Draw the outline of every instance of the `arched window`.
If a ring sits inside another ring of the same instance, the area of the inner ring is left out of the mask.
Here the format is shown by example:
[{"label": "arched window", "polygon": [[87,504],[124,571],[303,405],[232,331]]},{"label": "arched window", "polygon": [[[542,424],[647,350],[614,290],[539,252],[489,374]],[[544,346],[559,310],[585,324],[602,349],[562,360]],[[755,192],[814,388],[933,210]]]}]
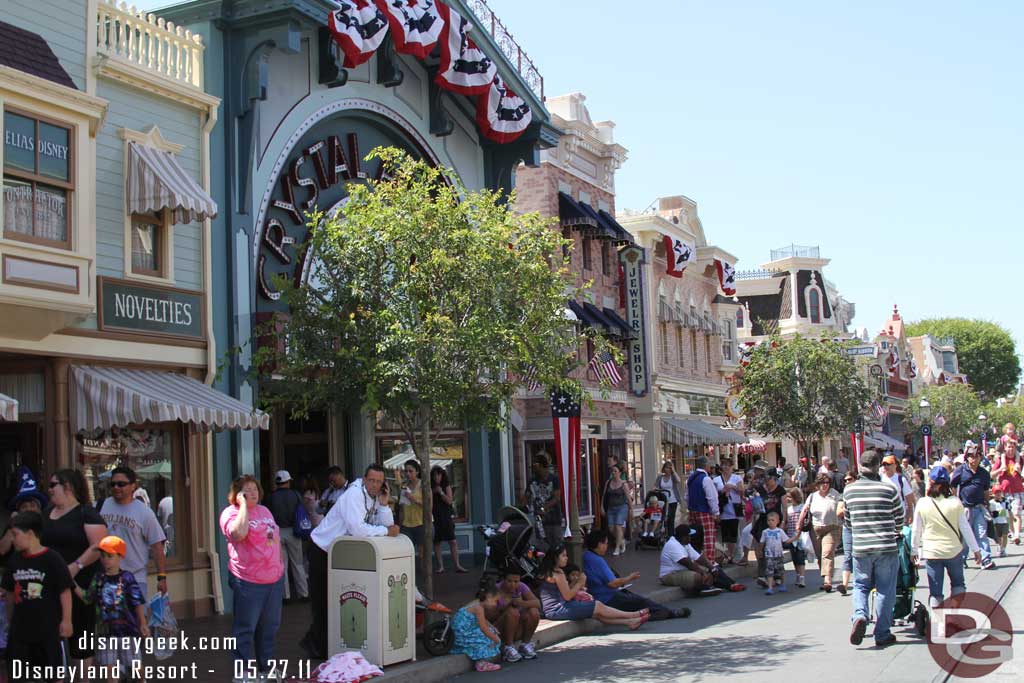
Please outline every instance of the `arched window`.
[{"label": "arched window", "polygon": [[809,288],[809,316],[812,324],[821,324],[821,309],[820,294],[818,288]]},{"label": "arched window", "polygon": [[743,307],[739,307],[736,312],[736,326],[737,330],[744,328],[744,311]]}]

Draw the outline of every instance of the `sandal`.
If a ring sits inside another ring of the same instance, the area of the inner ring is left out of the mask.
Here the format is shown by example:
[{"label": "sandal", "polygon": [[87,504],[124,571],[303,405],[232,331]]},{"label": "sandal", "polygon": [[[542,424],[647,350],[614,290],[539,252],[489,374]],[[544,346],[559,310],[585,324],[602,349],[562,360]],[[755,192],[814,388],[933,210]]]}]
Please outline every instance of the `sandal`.
[{"label": "sandal", "polygon": [[456,573],[463,574],[468,573],[468,570],[463,567],[460,566],[455,569]]},{"label": "sandal", "polygon": [[497,664],[484,660],[478,660],[475,665],[475,670],[478,672],[491,672],[500,670],[501,666]]},{"label": "sandal", "polygon": [[442,568],[436,569],[435,572],[437,574],[443,574],[445,570],[444,570],[443,566]]},{"label": "sandal", "polygon": [[629,630],[634,631],[638,630],[643,624],[647,622],[648,617],[642,617],[635,620],[635,623],[629,626]]},{"label": "sandal", "polygon": [[742,566],[744,567],[749,565],[749,561],[744,559],[745,560],[736,561],[734,564],[737,566]]}]

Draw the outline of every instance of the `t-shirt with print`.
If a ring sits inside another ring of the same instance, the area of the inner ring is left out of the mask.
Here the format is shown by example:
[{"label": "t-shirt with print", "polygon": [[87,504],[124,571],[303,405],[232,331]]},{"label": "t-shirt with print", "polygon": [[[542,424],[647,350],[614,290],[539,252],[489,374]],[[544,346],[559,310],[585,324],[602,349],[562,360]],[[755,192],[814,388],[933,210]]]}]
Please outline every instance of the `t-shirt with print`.
[{"label": "t-shirt with print", "polygon": [[248,521],[249,531],[245,538],[237,541],[233,540],[228,529],[239,513],[238,505],[231,505],[224,509],[219,519],[220,527],[227,539],[230,572],[241,580],[258,584],[275,584],[285,572],[281,554],[280,531],[269,509],[258,504],[248,509]]},{"label": "t-shirt with print", "polygon": [[534,510],[544,508],[544,524],[558,524],[563,520],[560,506],[552,503],[551,499],[559,489],[559,478],[553,474],[549,474],[542,480],[535,478],[531,479],[528,489],[529,493],[528,499]]},{"label": "t-shirt with print", "polygon": [[660,559],[659,578],[664,577],[678,570],[686,568],[679,564],[680,560],[686,558],[694,562],[700,558],[700,552],[696,551],[691,544],[683,545],[674,537],[668,540],[663,547]]},{"label": "t-shirt with print", "polygon": [[777,558],[782,557],[784,552],[783,545],[787,537],[783,529],[777,527],[773,529],[767,528],[761,533],[760,542],[764,547],[764,557]]},{"label": "t-shirt with print", "polygon": [[95,576],[85,595],[85,603],[96,605],[96,634],[104,636],[139,636],[140,632],[135,610],[138,605],[145,605],[145,601],[139,584],[131,573],[123,570],[115,575],[108,575],[102,571]]},{"label": "t-shirt with print", "polygon": [[760,496],[764,506],[764,514],[759,517],[753,528],[752,532],[755,538],[759,538],[760,533],[767,527],[767,514],[773,511],[779,515],[780,521],[784,519],[782,504],[786,491],[781,485],[777,485],[773,491],[769,492],[766,486],[762,486],[755,487]]},{"label": "t-shirt with print", "polygon": [[144,580],[150,555],[150,546],[156,543],[166,541],[166,536],[155,513],[142,500],[134,499],[127,505],[120,504],[112,498],[107,498],[104,502],[100,513],[107,525],[108,534],[120,537],[126,543],[126,553],[121,564],[122,570],[130,572],[137,581]]},{"label": "t-shirt with print", "polygon": [[29,556],[22,553],[15,553],[10,557],[0,585],[8,594],[8,600],[13,601],[13,614],[10,628],[11,640],[26,643],[35,643],[51,641],[57,637],[62,616],[60,597],[64,590],[71,590],[74,585],[66,564],[58,553],[45,547],[39,554]]}]

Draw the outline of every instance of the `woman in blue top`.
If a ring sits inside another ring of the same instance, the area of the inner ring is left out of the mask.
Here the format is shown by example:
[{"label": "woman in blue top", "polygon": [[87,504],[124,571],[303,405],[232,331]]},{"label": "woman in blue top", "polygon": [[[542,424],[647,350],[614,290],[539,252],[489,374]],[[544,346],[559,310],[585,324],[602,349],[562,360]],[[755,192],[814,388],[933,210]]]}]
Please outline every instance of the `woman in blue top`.
[{"label": "woman in blue top", "polygon": [[539,593],[544,617],[550,620],[579,620],[594,618],[605,624],[620,624],[629,626],[630,630],[636,630],[651,617],[649,610],[625,612],[610,607],[592,597],[584,591],[587,579],[586,575],[581,573],[580,577],[570,585],[563,568],[568,564],[568,555],[564,544],[558,543],[544,556],[537,573],[540,584]]}]

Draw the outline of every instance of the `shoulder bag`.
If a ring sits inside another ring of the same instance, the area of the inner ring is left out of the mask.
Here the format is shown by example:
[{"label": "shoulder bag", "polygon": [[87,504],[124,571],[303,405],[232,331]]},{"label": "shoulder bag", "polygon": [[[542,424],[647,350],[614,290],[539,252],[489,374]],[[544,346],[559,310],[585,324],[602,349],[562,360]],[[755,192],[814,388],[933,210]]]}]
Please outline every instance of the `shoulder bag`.
[{"label": "shoulder bag", "polygon": [[945,516],[937,504],[934,498],[929,497],[929,501],[930,500],[940,516],[949,528],[954,531],[957,535],[959,542],[963,545],[963,540],[962,535],[959,529],[950,523],[950,521]]}]

